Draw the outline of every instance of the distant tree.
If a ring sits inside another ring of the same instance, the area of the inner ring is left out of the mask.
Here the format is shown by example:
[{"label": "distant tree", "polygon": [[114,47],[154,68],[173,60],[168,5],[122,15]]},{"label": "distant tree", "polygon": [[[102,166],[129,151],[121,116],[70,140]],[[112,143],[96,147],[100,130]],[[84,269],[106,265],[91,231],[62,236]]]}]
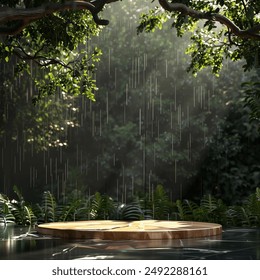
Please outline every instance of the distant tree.
[{"label": "distant tree", "polygon": [[[0,47],[1,73],[6,74],[8,69],[10,75],[16,75],[16,80],[10,77],[1,85],[1,105],[8,103],[1,112],[2,122],[6,127],[10,127],[8,122],[20,127],[21,120],[20,116],[25,116],[27,127],[33,139],[32,143],[38,140],[45,148],[50,142],[55,144],[56,128],[60,129],[66,120],[61,109],[59,101],[52,96],[84,95],[91,100],[95,100],[96,82],[96,65],[102,52],[95,46],[99,43],[92,44],[94,36],[99,35],[100,31],[109,32],[109,28],[103,28],[110,23],[99,16],[106,5],[113,11],[114,2],[122,2],[118,0],[69,1],[61,0],[0,0]],[[244,61],[244,70],[250,70],[259,64],[260,20],[259,16],[260,4],[258,0],[252,1],[235,0],[227,1],[207,1],[193,0],[171,1],[161,0],[157,1],[147,0],[148,12],[142,14],[136,32],[152,32],[157,28],[162,28],[163,24],[171,23],[178,36],[190,35],[190,44],[186,52],[192,56],[188,70],[195,74],[206,67],[211,67],[214,74],[218,75],[226,58],[236,61],[240,60]],[[129,137],[140,127],[135,127],[130,123],[125,128],[117,127],[110,139],[111,146],[117,154],[121,156],[120,161],[124,162],[125,152],[118,153],[116,143],[122,145],[121,150],[128,149],[128,143],[137,145],[136,139]],[[164,147],[172,145],[173,134],[166,135],[170,140],[163,143],[158,140],[153,146],[147,145],[146,156],[151,158],[155,148],[162,159],[161,170],[164,171],[163,164],[171,156]],[[254,107],[255,117],[258,113],[259,85],[253,82],[245,85],[245,89],[248,95],[247,101]],[[25,88],[18,86],[12,91],[18,83],[12,81],[26,82],[33,89],[32,100],[39,105],[32,109],[33,113],[24,109],[28,103],[24,102]],[[111,150],[105,152],[103,146],[100,152],[104,157],[101,163],[101,157],[96,158],[95,167],[105,164],[111,159],[104,156],[111,154]],[[19,114],[13,114],[15,118],[6,120],[6,108],[14,109],[19,107]],[[119,38],[108,44],[112,49],[114,44],[127,50],[128,45]],[[138,13],[138,3],[144,3],[144,0],[124,0],[126,7],[134,4]],[[90,135],[97,133],[95,123],[100,120],[93,113],[90,118],[94,128]],[[155,45],[159,45],[159,50],[155,55],[162,57],[161,50],[165,41],[160,36],[160,42],[156,41]],[[112,93],[119,94],[112,84],[105,84]],[[21,94],[22,107],[18,105],[19,97],[14,101],[11,97],[15,92],[15,98]],[[166,55],[168,61],[175,62],[171,58],[176,54],[171,52]],[[57,121],[57,126],[50,128],[48,120]],[[175,77],[184,83],[191,82],[185,80],[176,73]],[[60,177],[60,182],[67,176],[68,162],[64,170],[66,175]],[[21,157],[14,156],[13,161],[17,164]],[[77,151],[77,161],[81,162],[81,154]],[[127,37],[127,40],[134,44],[134,39]],[[129,8],[128,17],[134,16]],[[164,33],[168,40],[170,32]],[[200,127],[199,132],[203,132],[204,127]],[[86,169],[88,163],[84,162],[86,166],[80,165]],[[49,171],[46,164],[44,172]],[[96,112],[98,116],[102,116],[101,112]],[[101,136],[105,138],[105,129]],[[58,147],[64,143],[57,142]],[[165,125],[170,123],[166,118]],[[16,146],[16,150],[24,151]],[[156,99],[157,107],[160,100]],[[41,133],[44,137],[37,138]],[[152,44],[146,47],[152,49]],[[74,106],[67,110],[71,112]],[[7,164],[6,169],[11,170]],[[117,64],[122,67],[122,62]],[[142,144],[143,138],[138,144]],[[132,154],[133,160],[136,155]],[[79,140],[85,141],[83,137]]]}]

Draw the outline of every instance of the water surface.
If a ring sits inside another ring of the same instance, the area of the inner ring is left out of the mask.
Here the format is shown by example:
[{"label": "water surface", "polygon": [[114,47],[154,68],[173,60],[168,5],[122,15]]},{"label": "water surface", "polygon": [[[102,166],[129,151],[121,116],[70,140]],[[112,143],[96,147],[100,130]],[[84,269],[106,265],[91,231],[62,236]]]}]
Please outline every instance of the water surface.
[{"label": "water surface", "polygon": [[260,260],[260,229],[235,228],[229,229],[224,229],[222,235],[213,237],[188,239],[153,241],[132,240],[126,241],[92,240],[67,240],[39,235],[32,229],[26,227],[10,226],[5,227],[0,227],[0,259],[13,260],[23,259],[24,260],[57,260],[80,259],[106,259],[123,260],[134,259],[132,260],[144,259],[193,260],[205,259],[224,260],[232,259],[235,260]]}]

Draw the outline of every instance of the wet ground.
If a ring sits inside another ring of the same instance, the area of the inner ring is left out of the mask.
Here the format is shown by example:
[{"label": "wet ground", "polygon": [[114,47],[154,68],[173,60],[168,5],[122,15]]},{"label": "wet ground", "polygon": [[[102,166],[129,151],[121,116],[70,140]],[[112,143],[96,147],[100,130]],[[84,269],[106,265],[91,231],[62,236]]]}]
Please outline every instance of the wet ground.
[{"label": "wet ground", "polygon": [[11,260],[16,260],[20,259],[27,260],[57,260],[80,259],[97,259],[126,260],[130,259],[135,260],[142,259],[146,260],[150,259],[185,260],[197,260],[201,259],[222,260],[260,260],[260,229],[235,228],[229,229],[224,229],[222,235],[208,238],[186,239],[157,241],[144,241],[140,240],[130,241],[79,240],[66,240],[38,235],[34,230],[22,227],[9,226],[7,227],[0,227],[0,259]]}]

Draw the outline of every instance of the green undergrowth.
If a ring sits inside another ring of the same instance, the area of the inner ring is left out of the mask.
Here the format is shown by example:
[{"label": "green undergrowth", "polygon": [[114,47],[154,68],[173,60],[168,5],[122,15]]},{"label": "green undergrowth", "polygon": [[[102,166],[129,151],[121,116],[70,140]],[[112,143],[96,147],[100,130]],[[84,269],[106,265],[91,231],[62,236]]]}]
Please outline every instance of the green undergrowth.
[{"label": "green undergrowth", "polygon": [[156,189],[149,196],[136,197],[128,203],[119,202],[108,195],[97,192],[93,195],[85,196],[77,193],[73,193],[65,199],[58,201],[50,191],[45,191],[40,202],[33,205],[26,202],[18,187],[14,187],[16,198],[11,200],[5,194],[0,194],[0,224],[34,225],[47,222],[66,221],[93,220],[105,220],[109,219],[116,220],[132,220],[153,219],[168,220],[191,221],[210,222],[219,223],[227,227],[260,227],[260,187],[239,205],[225,205],[222,200],[214,197],[210,194],[204,196],[197,202],[185,199],[172,202],[162,186],[158,185]]}]

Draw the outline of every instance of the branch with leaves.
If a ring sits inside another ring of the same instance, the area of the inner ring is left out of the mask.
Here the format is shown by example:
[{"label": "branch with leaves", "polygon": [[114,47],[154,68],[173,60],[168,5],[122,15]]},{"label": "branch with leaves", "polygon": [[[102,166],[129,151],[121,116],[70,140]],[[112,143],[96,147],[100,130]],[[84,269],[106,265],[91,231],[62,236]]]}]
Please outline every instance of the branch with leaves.
[{"label": "branch with leaves", "polygon": [[52,14],[58,12],[73,10],[87,10],[91,13],[94,20],[96,24],[101,25],[108,25],[109,21],[104,19],[100,19],[99,13],[103,8],[105,4],[117,1],[105,0],[98,0],[89,2],[85,1],[79,1],[76,0],[72,1],[66,1],[62,3],[45,3],[40,6],[36,7],[28,8],[16,8],[4,7],[0,8],[0,34],[11,35],[15,35],[22,31],[23,29],[31,23],[44,17]]},{"label": "branch with leaves", "polygon": [[214,22],[217,22],[221,24],[226,26],[228,28],[229,32],[241,38],[247,39],[251,39],[260,40],[260,24],[258,24],[248,29],[244,30],[240,29],[235,23],[228,18],[222,15],[217,12],[201,12],[193,9],[182,3],[169,3],[168,0],[159,0],[160,5],[167,11],[170,12],[178,12],[182,14],[183,15],[189,16],[196,19],[203,19]]},{"label": "branch with leaves", "polygon": [[[109,21],[99,17],[100,12],[106,4],[119,1],[120,0],[103,0],[85,1],[76,0],[72,1],[67,1],[60,3],[45,3],[40,6],[31,8],[16,8],[4,7],[0,8],[0,34],[13,35],[17,34],[32,22],[57,12],[72,10],[88,10],[92,15],[94,21],[99,25],[108,25]],[[247,29],[240,29],[232,20],[216,11],[212,12],[204,12],[198,11],[180,2],[171,3],[167,0],[158,0],[162,8],[169,12],[178,12],[185,16],[189,16],[195,19],[203,19],[214,22],[217,22],[227,27],[230,33],[240,38],[260,40],[260,24],[257,24]],[[246,12],[246,6],[243,0],[243,4]]]}]

